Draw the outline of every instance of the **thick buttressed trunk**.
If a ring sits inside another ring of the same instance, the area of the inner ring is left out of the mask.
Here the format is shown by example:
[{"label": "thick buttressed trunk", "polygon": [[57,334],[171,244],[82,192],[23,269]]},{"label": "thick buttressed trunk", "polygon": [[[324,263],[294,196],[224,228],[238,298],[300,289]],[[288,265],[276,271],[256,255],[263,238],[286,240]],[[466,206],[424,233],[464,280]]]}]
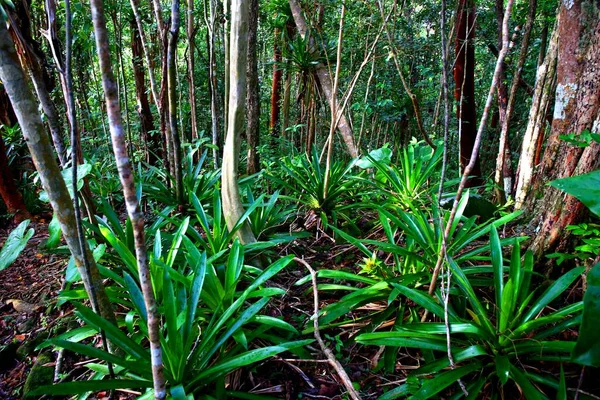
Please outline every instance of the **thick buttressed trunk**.
[{"label": "thick buttressed trunk", "polygon": [[247,95],[246,99],[247,107],[246,112],[247,122],[246,133],[248,150],[247,157],[247,174],[254,174],[260,170],[259,159],[257,149],[259,142],[259,133],[260,105],[258,75],[257,56],[257,39],[258,17],[258,0],[250,0],[248,32],[248,50],[247,75]]},{"label": "thick buttressed trunk", "polygon": [[274,58],[272,82],[271,100],[270,131],[272,136],[278,136],[279,132],[281,103],[280,105],[281,95],[282,70],[281,66],[282,54],[280,42],[281,40],[281,32],[279,28],[276,28],[274,34]]},{"label": "thick buttressed trunk", "polygon": [[529,209],[533,211],[534,218],[532,222],[536,235],[530,247],[538,255],[557,249],[561,250],[567,244],[568,236],[565,229],[568,225],[577,223],[585,213],[585,207],[573,197],[567,195],[557,189],[546,186],[547,181],[582,174],[598,168],[600,161],[600,143],[594,142],[583,149],[560,140],[559,136],[574,133],[578,135],[587,130],[600,134],[600,44],[600,8],[596,0],[576,0],[561,3],[558,20],[558,47],[557,80],[553,120],[544,155],[534,180],[533,189],[529,196]]},{"label": "thick buttressed trunk", "polygon": [[145,78],[143,45],[136,21],[133,18],[130,22],[132,41],[132,55],[133,71],[137,101],[137,110],[140,120],[140,124],[141,134],[145,144],[146,152],[146,161],[151,165],[155,165],[159,151],[159,144],[157,140],[157,135],[152,133],[155,129],[151,110],[148,98]]},{"label": "thick buttressed trunk", "polygon": [[[455,98],[457,102],[457,116],[459,120],[460,140],[460,157],[461,171],[469,163],[477,132],[477,122],[475,98],[475,87],[474,83],[475,59],[474,39],[475,35],[475,5],[473,0],[460,0],[455,28],[456,34],[455,50],[456,60],[453,73],[455,82]],[[472,171],[472,178],[467,181],[467,187],[479,186],[482,182],[480,163],[478,158]]]},{"label": "thick buttressed trunk", "polygon": [[[330,75],[326,67],[320,62],[316,67],[316,74],[324,95],[331,109],[333,109],[334,103],[334,98],[338,94],[333,92],[333,83]],[[343,113],[339,118],[337,129],[340,133],[345,143],[351,157],[358,157],[358,150],[355,143],[352,129],[350,124]],[[289,2],[298,33],[305,39],[308,33],[308,26],[303,14],[302,10],[296,0],[289,0]],[[311,48],[316,49],[317,47],[312,36],[310,36],[310,44]]]}]

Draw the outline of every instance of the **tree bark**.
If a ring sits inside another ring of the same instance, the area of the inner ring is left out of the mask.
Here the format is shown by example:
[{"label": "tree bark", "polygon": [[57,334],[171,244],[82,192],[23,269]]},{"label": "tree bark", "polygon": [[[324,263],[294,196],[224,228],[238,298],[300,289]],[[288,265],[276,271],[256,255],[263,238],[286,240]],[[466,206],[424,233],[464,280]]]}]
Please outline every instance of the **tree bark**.
[{"label": "tree bark", "polygon": [[555,84],[555,76],[557,60],[558,46],[558,27],[554,28],[545,59],[545,60],[538,69],[532,105],[530,109],[529,120],[524,136],[519,162],[515,195],[515,209],[522,209],[528,196],[533,178],[535,164],[534,161],[538,141],[545,128],[547,110],[550,104],[551,94]]},{"label": "tree bark", "polygon": [[[248,49],[248,12],[249,2],[244,0],[231,0],[231,14],[229,71],[225,71],[229,74],[229,99],[228,126],[223,155],[222,172],[222,195],[223,211],[229,230],[233,228],[245,212],[240,196],[238,182],[238,169],[241,139],[244,126],[246,91],[246,73]],[[255,237],[247,221],[236,234],[243,244],[255,242]]]},{"label": "tree bark", "polygon": [[12,41],[4,23],[0,23],[0,76],[9,97],[42,184],[49,197],[51,205],[60,224],[63,235],[82,278],[86,291],[90,297],[95,291],[98,304],[96,311],[106,319],[112,322],[116,322],[111,303],[104,289],[100,274],[86,243],[84,243],[85,250],[90,258],[90,264],[89,273],[83,266],[83,255],[80,249],[72,201],[57,163],[49,139],[39,116],[38,107],[31,92],[20,64]]},{"label": "tree bark", "polygon": [[274,137],[278,136],[279,132],[281,105],[280,101],[281,99],[281,84],[283,72],[281,68],[282,55],[280,43],[281,39],[281,32],[279,28],[275,28],[274,35],[274,42],[273,55],[274,59],[272,79],[271,98],[270,102],[271,106],[270,124],[269,125],[271,135]]},{"label": "tree bark", "polygon": [[154,165],[157,160],[157,155],[159,152],[159,144],[156,139],[158,138],[154,133],[155,128],[146,89],[143,57],[144,53],[141,35],[135,20],[130,20],[132,47],[132,54],[133,72],[135,84],[136,94],[138,105],[137,110],[140,120],[141,133],[146,146],[146,160],[150,165]]},{"label": "tree bark", "polygon": [[192,141],[198,139],[197,120],[195,90],[195,81],[194,77],[195,63],[195,33],[196,33],[194,25],[194,0],[187,0],[187,23],[186,29],[188,44],[188,77],[189,93],[190,111],[191,133]]},{"label": "tree bark", "polygon": [[139,279],[147,312],[147,320],[155,398],[163,400],[166,396],[165,380],[163,373],[162,356],[160,338],[160,320],[157,314],[157,308],[152,285],[145,240],[144,223],[144,218],[137,200],[137,195],[133,172],[126,147],[125,132],[123,127],[117,89],[110,59],[108,34],[102,0],[91,0],[92,18],[105,98],[112,142],[119,176],[123,190],[127,212],[132,225],[139,275]]},{"label": "tree bark", "polygon": [[61,131],[61,125],[55,105],[50,96],[49,90],[47,86],[48,77],[42,68],[42,63],[44,59],[40,44],[31,37],[30,10],[25,8],[28,4],[25,2],[17,2],[16,15],[9,12],[9,18],[11,22],[10,27],[17,50],[21,57],[22,61],[22,65],[26,66],[32,81],[34,89],[36,93],[46,117],[51,136],[60,164],[64,168],[66,161],[66,148]]},{"label": "tree bark", "polygon": [[246,112],[247,122],[246,133],[248,150],[247,157],[247,174],[252,175],[260,170],[260,165],[257,150],[259,143],[259,133],[260,105],[258,75],[257,46],[258,10],[259,5],[257,0],[250,0],[248,34],[248,51],[247,74],[247,99],[246,97],[247,108]]},{"label": "tree bark", "polygon": [[220,113],[219,106],[218,85],[216,71],[217,71],[216,56],[216,50],[215,37],[217,24],[216,23],[216,0],[208,0],[209,4],[209,16],[206,21],[208,37],[209,65],[209,84],[210,96],[211,118],[211,136],[213,148],[213,164],[215,169],[217,169],[219,165],[219,119]]},{"label": "tree bark", "polygon": [[495,182],[497,189],[496,198],[500,203],[504,203],[506,197],[512,195],[513,180],[508,136],[510,121],[514,108],[515,101],[523,67],[526,61],[530,38],[535,18],[537,6],[537,0],[530,0],[528,18],[524,30],[523,40],[521,46],[518,62],[515,70],[506,108],[504,118],[501,118],[501,129],[499,141],[499,149],[496,163]]},{"label": "tree bark", "polygon": [[[475,51],[474,47],[475,27],[475,4],[473,0],[460,0],[455,25],[456,36],[455,47],[456,60],[454,70],[455,90],[454,95],[457,102],[457,117],[459,121],[460,143],[460,164],[463,171],[469,161],[473,150],[477,129],[474,76],[475,68]],[[467,182],[467,187],[479,186],[482,182],[480,163],[478,157],[471,171],[471,177]]]},{"label": "tree bark", "polygon": [[[533,224],[537,233],[530,247],[537,255],[556,249],[562,250],[568,241],[565,227],[577,223],[584,214],[585,206],[573,197],[565,194],[557,189],[544,186],[547,181],[586,173],[598,168],[600,161],[600,143],[594,142],[586,148],[577,147],[560,140],[559,136],[574,133],[578,135],[589,129],[596,134],[600,133],[600,47],[600,7],[596,0],[576,0],[561,2],[558,20],[558,45],[557,82],[552,127],[542,162],[536,176],[530,208],[535,210]],[[536,193],[544,192],[543,197],[536,201]]]},{"label": "tree bark", "polygon": [[[316,67],[316,74],[326,99],[327,99],[330,109],[333,109],[334,97],[337,97],[337,93],[333,93],[332,81],[327,68],[320,62]],[[352,129],[346,117],[342,114],[339,119],[337,127],[345,143],[351,157],[357,157],[359,153],[354,140]],[[293,17],[298,31],[303,38],[306,38],[308,31],[308,27],[300,7],[296,0],[289,0],[290,7],[292,11]],[[310,44],[312,48],[316,48],[314,43],[314,39],[310,36]]]},{"label": "tree bark", "polygon": [[172,152],[173,156],[171,160],[173,164],[176,197],[181,212],[185,203],[184,197],[181,146],[181,138],[178,131],[177,120],[177,90],[176,67],[176,58],[177,42],[179,34],[180,18],[180,5],[179,0],[173,0],[172,4],[171,23],[169,34],[167,58],[168,91],[169,113],[169,128],[171,135]]}]

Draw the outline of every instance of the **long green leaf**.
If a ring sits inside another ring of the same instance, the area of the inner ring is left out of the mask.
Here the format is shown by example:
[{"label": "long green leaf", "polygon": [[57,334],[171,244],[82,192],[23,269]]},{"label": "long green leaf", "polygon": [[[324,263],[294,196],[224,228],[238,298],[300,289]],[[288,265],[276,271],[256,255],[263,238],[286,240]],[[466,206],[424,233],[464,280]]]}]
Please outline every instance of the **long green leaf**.
[{"label": "long green leaf", "polygon": [[554,282],[540,297],[532,306],[522,319],[523,322],[527,322],[534,316],[541,312],[548,304],[564,292],[575,280],[579,278],[585,269],[584,266],[570,270]]},{"label": "long green leaf", "polygon": [[93,392],[106,391],[118,389],[130,389],[149,388],[153,386],[152,381],[140,380],[99,380],[81,381],[60,383],[55,385],[49,385],[40,387],[34,390],[27,395],[29,397],[39,396],[44,395],[61,396],[81,394],[89,392]]},{"label": "long green leaf", "polygon": [[583,314],[583,318],[579,332],[579,337],[572,356],[573,361],[583,365],[592,366],[600,366],[600,342],[598,339],[598,328],[600,325],[600,263],[597,263],[590,271],[587,276],[587,289],[584,295],[583,301],[584,305]]},{"label": "long green leaf", "polygon": [[0,271],[4,270],[14,262],[25,248],[29,240],[34,235],[35,229],[31,228],[26,232],[27,227],[30,221],[28,220],[24,220],[9,234],[0,252]]}]

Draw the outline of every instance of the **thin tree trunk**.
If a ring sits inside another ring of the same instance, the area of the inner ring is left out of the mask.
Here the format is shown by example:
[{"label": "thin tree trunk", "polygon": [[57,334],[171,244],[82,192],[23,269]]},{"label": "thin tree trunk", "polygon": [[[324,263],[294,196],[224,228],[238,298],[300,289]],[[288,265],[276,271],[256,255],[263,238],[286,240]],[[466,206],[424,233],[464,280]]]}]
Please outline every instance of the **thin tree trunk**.
[{"label": "thin tree trunk", "polygon": [[205,22],[207,26],[209,62],[209,80],[208,80],[210,95],[211,121],[211,136],[213,148],[213,165],[216,170],[219,165],[219,120],[220,112],[219,108],[218,87],[216,71],[217,68],[216,61],[215,36],[216,32],[216,0],[206,0],[209,4],[209,17],[206,16],[206,6],[205,9]]},{"label": "thin tree trunk", "polygon": [[43,187],[47,193],[52,207],[61,227],[63,235],[82,278],[86,291],[91,298],[94,291],[98,302],[98,307],[95,311],[111,322],[116,322],[110,301],[104,289],[99,271],[92,258],[86,243],[84,243],[85,250],[90,257],[90,263],[89,274],[83,266],[83,255],[80,249],[74,215],[73,204],[57,163],[50,142],[38,113],[38,107],[30,90],[24,74],[19,63],[13,43],[4,23],[0,23],[0,77],[5,87],[12,104],[26,142]]},{"label": "thin tree trunk", "polygon": [[25,9],[26,3],[17,3],[16,11],[17,15],[10,13],[8,14],[11,21],[10,28],[14,34],[15,44],[21,54],[30,76],[36,93],[42,107],[43,111],[46,116],[51,136],[60,164],[64,168],[66,161],[66,149],[61,131],[60,121],[54,103],[51,98],[48,90],[41,65],[43,59],[43,55],[40,44],[32,38],[29,18],[30,10]]},{"label": "thin tree trunk", "polygon": [[[337,97],[337,93],[333,93],[332,81],[327,68],[320,62],[316,67],[316,74],[322,89],[331,109],[333,109],[334,97]],[[340,114],[339,117],[339,121],[337,127],[345,143],[349,153],[353,158],[358,156],[358,150],[355,144],[352,129],[344,114]],[[306,38],[308,33],[308,27],[301,9],[296,0],[289,0],[290,7],[292,11],[293,17],[298,31],[303,38]],[[310,36],[310,46],[315,49],[314,39]]]},{"label": "thin tree trunk", "polygon": [[[229,230],[233,228],[245,212],[241,200],[238,183],[238,171],[241,137],[244,127],[246,92],[246,73],[248,49],[248,12],[249,2],[244,0],[231,0],[231,23],[229,69],[228,73],[230,78],[228,124],[228,129],[223,153],[222,174],[222,195],[223,211]],[[255,237],[247,221],[236,234],[243,244],[255,242]]]},{"label": "thin tree trunk", "polygon": [[260,170],[260,165],[257,150],[259,143],[259,130],[260,106],[257,57],[257,49],[258,7],[259,7],[258,0],[250,0],[249,13],[248,38],[247,82],[247,112],[246,110],[247,122],[246,133],[248,150],[247,159],[247,174],[254,174]]},{"label": "thin tree trunk", "polygon": [[156,140],[157,136],[152,133],[155,129],[151,110],[146,91],[146,87],[143,60],[143,45],[140,32],[135,20],[130,20],[132,43],[132,55],[133,71],[138,105],[137,110],[140,120],[141,133],[145,144],[146,152],[146,161],[151,165],[156,164],[159,145]]},{"label": "thin tree trunk", "polygon": [[160,102],[159,93],[157,89],[157,85],[155,79],[148,47],[144,31],[141,17],[139,13],[139,0],[130,0],[131,7],[134,15],[140,42],[142,47],[148,72],[151,88],[152,98],[160,113]]},{"label": "thin tree trunk", "polygon": [[230,67],[230,13],[230,2],[233,0],[223,0],[223,22],[222,26],[223,30],[224,63],[224,69],[225,73],[224,82],[224,105],[223,109],[224,117],[224,134],[227,135],[229,130],[228,129],[229,118],[228,117],[229,107],[230,73],[229,75]]},{"label": "thin tree trunk", "polygon": [[171,26],[169,32],[167,59],[168,90],[169,112],[169,123],[173,156],[172,160],[174,172],[175,186],[176,197],[180,208],[180,212],[183,211],[185,201],[184,197],[182,165],[181,148],[181,138],[178,131],[177,120],[177,91],[176,68],[176,53],[180,22],[180,5],[179,0],[172,0]]},{"label": "thin tree trunk", "polygon": [[[474,83],[475,59],[474,39],[475,35],[475,5],[473,0],[460,0],[458,14],[456,21],[456,30],[457,34],[455,46],[456,52],[456,60],[454,69],[455,91],[455,98],[458,103],[457,111],[460,127],[460,161],[461,169],[464,170],[470,159],[473,149],[477,132],[477,123],[475,98],[475,87]],[[480,163],[477,157],[470,173],[472,177],[467,182],[467,188],[482,184]]]},{"label": "thin tree trunk", "polygon": [[26,219],[32,218],[23,200],[22,196],[15,183],[14,177],[8,163],[4,141],[0,129],[0,195],[6,206],[8,214],[14,215],[13,222],[19,223]]},{"label": "thin tree trunk", "polygon": [[274,35],[274,42],[273,55],[274,59],[272,79],[271,98],[270,102],[271,106],[270,124],[269,125],[271,136],[276,137],[279,133],[279,125],[281,109],[280,99],[281,97],[281,88],[282,74],[283,72],[281,66],[282,56],[280,43],[281,39],[281,32],[279,28],[275,28]]},{"label": "thin tree trunk", "polygon": [[192,141],[198,139],[197,118],[195,92],[195,81],[194,77],[195,67],[195,33],[196,33],[194,25],[194,0],[187,0],[187,23],[186,29],[188,44],[188,77],[189,93],[190,111],[191,133]]},{"label": "thin tree trunk", "polygon": [[[286,136],[286,133],[289,126],[290,110],[291,90],[292,78],[292,74],[287,67],[286,71],[284,87],[284,91],[282,109],[282,119],[281,136],[284,137]],[[288,66],[289,68],[289,61]]]},{"label": "thin tree trunk", "polygon": [[527,21],[525,26],[521,48],[516,68],[514,73],[504,119],[501,118],[501,132],[499,142],[499,150],[496,165],[495,181],[497,188],[504,188],[497,193],[497,198],[503,203],[507,196],[512,195],[512,189],[513,185],[512,178],[512,172],[510,156],[510,149],[508,146],[508,137],[510,121],[513,113],[516,99],[516,95],[521,77],[523,67],[526,61],[530,38],[535,18],[537,6],[537,0],[529,0],[529,12]]},{"label": "thin tree trunk", "polygon": [[147,312],[147,320],[155,398],[163,400],[166,396],[165,380],[163,373],[162,357],[159,326],[160,321],[157,314],[157,306],[155,301],[148,263],[144,229],[144,219],[137,198],[133,172],[126,147],[125,134],[122,123],[117,89],[110,59],[108,34],[102,0],[91,0],[92,18],[98,55],[102,77],[102,83],[106,101],[110,132],[120,180],[123,187],[124,198],[129,218],[133,227],[135,250],[139,274],[139,279]]}]

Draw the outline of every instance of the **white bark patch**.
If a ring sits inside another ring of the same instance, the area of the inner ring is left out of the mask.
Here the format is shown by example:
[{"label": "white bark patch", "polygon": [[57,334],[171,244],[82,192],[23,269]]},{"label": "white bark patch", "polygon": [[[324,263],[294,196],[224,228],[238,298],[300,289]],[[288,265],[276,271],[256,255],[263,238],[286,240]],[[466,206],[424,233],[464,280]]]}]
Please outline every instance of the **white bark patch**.
[{"label": "white bark patch", "polygon": [[574,0],[563,0],[563,3],[566,9],[567,8],[569,10],[572,8],[574,4]]},{"label": "white bark patch", "polygon": [[556,90],[556,97],[554,113],[553,118],[559,120],[563,120],[565,117],[565,110],[571,100],[575,98],[577,92],[578,86],[576,83],[570,83],[562,84],[558,83]]}]

